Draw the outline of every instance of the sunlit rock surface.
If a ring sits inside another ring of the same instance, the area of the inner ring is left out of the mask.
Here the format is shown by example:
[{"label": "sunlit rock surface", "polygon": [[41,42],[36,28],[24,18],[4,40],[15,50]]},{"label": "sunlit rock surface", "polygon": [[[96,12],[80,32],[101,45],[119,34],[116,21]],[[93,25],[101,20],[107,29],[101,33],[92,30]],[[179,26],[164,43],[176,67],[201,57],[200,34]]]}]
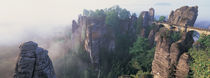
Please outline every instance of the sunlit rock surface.
[{"label": "sunlit rock surface", "polygon": [[171,43],[172,40],[171,40],[170,36],[173,31],[169,31],[169,30],[165,28],[161,28],[159,32],[157,33],[155,38],[156,44],[154,59],[152,65],[152,72],[154,76],[154,78],[185,78],[188,74],[189,70],[188,61],[189,57],[188,56],[185,52],[187,52],[190,47],[192,47],[192,45],[194,41],[192,35],[193,33],[191,32],[183,33],[182,37],[179,41]]},{"label": "sunlit rock surface", "polygon": [[169,16],[168,22],[172,24],[174,24],[184,26],[193,26],[195,22],[198,15],[198,6],[194,6],[190,7],[188,6],[184,6],[180,8],[175,10],[174,12],[173,10]]},{"label": "sunlit rock surface", "polygon": [[56,78],[52,62],[49,57],[48,55],[48,51],[42,48],[38,47],[38,44],[34,42],[30,41],[28,42],[26,42],[20,45],[20,53],[18,57],[18,59],[16,65],[15,71],[14,78]]}]

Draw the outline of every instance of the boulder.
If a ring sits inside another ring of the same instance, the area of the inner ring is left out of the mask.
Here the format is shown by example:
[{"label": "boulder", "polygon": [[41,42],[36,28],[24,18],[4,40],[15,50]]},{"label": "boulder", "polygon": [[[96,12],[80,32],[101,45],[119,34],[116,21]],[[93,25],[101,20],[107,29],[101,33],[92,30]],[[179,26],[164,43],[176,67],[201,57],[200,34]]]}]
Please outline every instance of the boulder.
[{"label": "boulder", "polygon": [[52,62],[50,59],[50,57],[48,55],[48,51],[42,48],[38,47],[38,44],[34,42],[30,41],[28,42],[26,42],[20,45],[20,55],[19,53],[18,59],[16,65],[15,71],[14,78],[56,78]]}]

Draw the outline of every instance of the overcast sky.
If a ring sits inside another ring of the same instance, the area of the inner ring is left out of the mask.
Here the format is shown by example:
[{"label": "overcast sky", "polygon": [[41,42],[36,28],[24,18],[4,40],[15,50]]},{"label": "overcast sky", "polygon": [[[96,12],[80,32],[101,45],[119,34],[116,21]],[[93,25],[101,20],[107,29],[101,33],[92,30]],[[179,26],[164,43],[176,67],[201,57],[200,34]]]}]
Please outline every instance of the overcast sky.
[{"label": "overcast sky", "polygon": [[210,0],[0,0],[0,44],[4,44],[10,42],[16,42],[21,40],[26,36],[32,36],[27,33],[30,33],[44,35],[51,33],[53,29],[58,26],[62,27],[65,26],[70,26],[71,24],[72,19],[76,19],[79,14],[82,13],[83,9],[92,9],[90,10],[108,8],[114,5],[118,5],[122,7],[127,9],[133,13],[134,12],[138,14],[143,10],[147,10],[152,7],[156,10],[156,15],[169,15],[170,11],[185,5],[193,6],[198,5],[199,7],[199,13],[198,20],[206,20],[210,22],[210,4],[209,6]]}]

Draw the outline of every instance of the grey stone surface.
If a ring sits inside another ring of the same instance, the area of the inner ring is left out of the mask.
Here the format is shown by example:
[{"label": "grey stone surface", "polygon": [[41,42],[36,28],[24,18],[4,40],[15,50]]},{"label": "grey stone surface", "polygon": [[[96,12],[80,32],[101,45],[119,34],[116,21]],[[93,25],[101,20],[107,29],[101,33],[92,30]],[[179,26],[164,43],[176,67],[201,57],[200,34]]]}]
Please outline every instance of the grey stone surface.
[{"label": "grey stone surface", "polygon": [[[194,41],[192,35],[194,33],[190,32],[184,33],[183,32],[182,37],[179,41],[171,43],[173,42],[170,41],[172,41],[170,37],[168,36],[170,36],[172,32],[165,28],[161,28],[159,32],[157,33],[155,38],[156,44],[154,59],[152,63],[152,72],[154,76],[154,78],[185,78],[189,71],[189,67],[187,63],[188,63],[188,55],[184,52],[187,52],[190,47],[192,47]],[[184,65],[185,66],[180,66],[180,65]]]},{"label": "grey stone surface", "polygon": [[146,30],[150,27],[148,26],[151,26],[154,20],[154,18],[155,10],[152,8],[150,8],[149,11],[142,11],[140,15],[141,21],[142,23],[140,28],[142,29],[138,29],[141,31],[140,36],[145,37],[149,36],[146,34],[150,31]]},{"label": "grey stone surface", "polygon": [[48,51],[42,48],[38,47],[38,44],[34,42],[30,41],[28,42],[26,42],[20,45],[20,56],[19,54],[18,59],[16,65],[15,71],[14,78],[56,78],[52,62],[49,57],[48,55]]},{"label": "grey stone surface", "polygon": [[198,15],[198,6],[194,6],[190,7],[188,6],[184,6],[180,8],[175,10],[176,11],[173,11],[170,13],[168,21],[169,23],[183,26],[193,26],[195,22]]}]

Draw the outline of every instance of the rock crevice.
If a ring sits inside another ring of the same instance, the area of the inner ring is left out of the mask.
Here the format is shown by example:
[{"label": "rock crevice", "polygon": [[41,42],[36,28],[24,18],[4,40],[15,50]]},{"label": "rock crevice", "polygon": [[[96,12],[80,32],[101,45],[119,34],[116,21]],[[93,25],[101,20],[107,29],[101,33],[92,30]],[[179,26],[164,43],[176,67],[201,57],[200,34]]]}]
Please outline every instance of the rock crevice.
[{"label": "rock crevice", "polygon": [[49,57],[48,55],[48,51],[42,48],[38,47],[38,44],[34,42],[30,41],[28,42],[26,42],[21,45],[20,45],[19,49],[20,47],[20,56],[19,54],[18,59],[16,65],[15,71],[14,78],[56,78],[52,62]]},{"label": "rock crevice", "polygon": [[[189,57],[188,56],[185,52],[187,52],[190,47],[192,47],[192,45],[194,41],[192,37],[192,32],[185,33],[184,32],[182,37],[179,41],[175,42],[170,42],[172,41],[170,37],[171,33],[173,33],[173,31],[169,31],[169,30],[165,28],[161,28],[159,32],[156,35],[155,40],[157,44],[156,43],[156,48],[154,58],[152,65],[152,72],[154,76],[154,78],[185,78],[188,74],[189,71],[188,60]],[[180,66],[180,65],[184,65],[185,66]]]}]

